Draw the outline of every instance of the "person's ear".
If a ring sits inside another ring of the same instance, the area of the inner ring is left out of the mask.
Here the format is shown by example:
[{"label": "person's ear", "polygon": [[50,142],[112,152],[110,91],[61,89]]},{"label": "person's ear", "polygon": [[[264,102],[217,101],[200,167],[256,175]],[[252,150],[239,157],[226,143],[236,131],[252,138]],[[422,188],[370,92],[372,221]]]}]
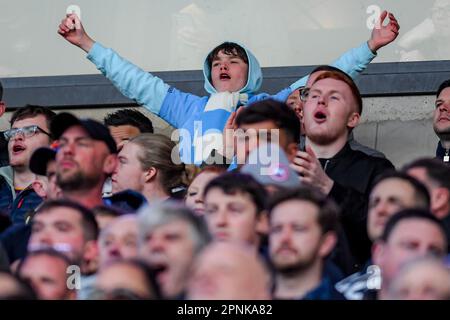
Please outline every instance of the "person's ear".
[{"label": "person's ear", "polygon": [[43,181],[39,180],[35,180],[34,182],[33,180],[32,187],[34,191],[35,191],[37,195],[43,199],[46,199],[47,197],[47,191]]},{"label": "person's ear", "polygon": [[110,154],[105,158],[103,168],[105,174],[110,175],[113,173],[116,168],[118,163],[118,159],[116,154]]},{"label": "person's ear", "polygon": [[448,213],[448,208],[450,201],[450,191],[446,188],[441,187],[434,189],[431,193],[431,210],[436,217],[440,219],[443,219]]},{"label": "person's ear", "polygon": [[144,182],[147,183],[156,178],[156,177],[158,170],[154,167],[152,167],[150,168],[144,172]]},{"label": "person's ear", "polygon": [[373,264],[377,265],[379,266],[383,264],[383,258],[386,250],[384,241],[378,240],[372,245],[372,258]]},{"label": "person's ear", "polygon": [[296,155],[299,150],[298,144],[294,142],[290,143],[289,143],[286,149],[286,155],[288,159],[289,162],[291,162],[295,159]]},{"label": "person's ear", "polygon": [[[99,250],[97,240],[90,240],[85,243],[84,247],[83,258],[83,266],[88,269],[93,269],[93,265],[94,266],[97,264],[99,255]],[[82,272],[84,272],[89,271],[91,270],[82,270]]]},{"label": "person's ear", "polygon": [[347,124],[348,129],[349,128],[354,128],[359,125],[360,121],[360,117],[361,117],[359,113],[358,112],[354,112],[349,116]]},{"label": "person's ear", "polygon": [[264,235],[268,235],[269,231],[269,225],[268,212],[265,210],[261,212],[257,218],[256,225],[256,230],[258,234]]},{"label": "person's ear", "polygon": [[322,236],[322,242],[319,248],[319,256],[322,257],[327,257],[331,252],[334,248],[337,242],[337,236],[335,232],[328,232]]},{"label": "person's ear", "polygon": [[6,108],[6,104],[2,101],[0,101],[0,117],[3,116],[4,112],[5,114]]}]

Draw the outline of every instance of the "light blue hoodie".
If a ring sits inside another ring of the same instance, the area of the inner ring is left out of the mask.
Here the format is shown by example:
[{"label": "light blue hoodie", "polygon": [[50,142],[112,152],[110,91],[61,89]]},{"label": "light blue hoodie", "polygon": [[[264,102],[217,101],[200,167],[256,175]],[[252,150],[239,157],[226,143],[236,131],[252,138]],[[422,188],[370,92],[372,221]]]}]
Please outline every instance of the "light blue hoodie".
[{"label": "light blue hoodie", "polygon": [[[122,94],[140,104],[178,129],[179,144],[181,160],[188,164],[199,164],[207,158],[211,147],[217,143],[223,130],[225,124],[230,115],[239,105],[247,105],[262,100],[271,98],[284,103],[291,93],[307,83],[308,76],[303,77],[290,86],[273,95],[264,93],[257,94],[261,86],[263,79],[261,68],[257,60],[251,52],[243,46],[247,54],[249,63],[248,83],[237,93],[218,93],[210,82],[210,68],[205,58],[203,70],[205,81],[205,89],[211,96],[200,97],[189,93],[183,92],[165,83],[160,79],[134,65],[121,57],[114,50],[105,48],[100,43],[95,43],[89,52],[87,56],[96,66],[116,87]],[[359,47],[351,49],[331,65],[344,71],[354,78],[361,73],[376,56],[370,49],[366,42]],[[215,99],[220,100],[232,101],[230,108],[214,104]],[[172,139],[178,137],[173,135]]]}]

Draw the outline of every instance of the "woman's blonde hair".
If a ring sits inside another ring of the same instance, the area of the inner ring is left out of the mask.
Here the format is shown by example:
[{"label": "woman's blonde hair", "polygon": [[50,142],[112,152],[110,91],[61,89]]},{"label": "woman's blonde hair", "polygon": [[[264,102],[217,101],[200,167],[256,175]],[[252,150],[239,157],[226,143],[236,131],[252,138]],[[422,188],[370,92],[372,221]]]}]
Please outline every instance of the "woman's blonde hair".
[{"label": "woman's blonde hair", "polygon": [[[158,181],[165,191],[166,193],[171,194],[173,189],[184,185],[186,173],[185,170],[185,164],[179,161],[178,150],[177,145],[165,135],[145,133],[131,139],[129,143],[133,143],[141,148],[137,156],[143,170],[147,170],[153,167],[158,170]],[[176,160],[172,158],[176,156]]]}]

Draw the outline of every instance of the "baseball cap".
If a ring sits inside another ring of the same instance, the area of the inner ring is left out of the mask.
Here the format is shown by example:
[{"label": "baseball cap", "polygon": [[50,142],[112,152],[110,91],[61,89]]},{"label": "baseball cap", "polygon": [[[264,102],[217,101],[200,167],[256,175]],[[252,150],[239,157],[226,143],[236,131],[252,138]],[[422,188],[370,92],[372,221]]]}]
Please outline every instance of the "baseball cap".
[{"label": "baseball cap", "polygon": [[50,130],[54,138],[58,140],[67,129],[73,126],[80,125],[88,134],[93,140],[102,141],[106,144],[111,153],[118,153],[116,144],[109,131],[108,128],[101,123],[95,120],[87,118],[78,118],[74,115],[70,113],[60,113],[53,119],[50,126]]},{"label": "baseball cap", "polygon": [[143,195],[139,192],[132,190],[129,189],[116,193],[109,197],[102,199],[106,205],[114,207],[120,209],[126,213],[134,213],[142,206],[148,202]]},{"label": "baseball cap", "polygon": [[46,147],[42,147],[35,150],[30,158],[29,167],[31,171],[32,172],[37,175],[46,176],[47,172],[47,166],[50,161],[55,160],[56,156],[56,152],[54,149]]},{"label": "baseball cap", "polygon": [[270,185],[286,188],[295,188],[300,186],[300,176],[290,167],[290,163],[284,151],[280,148],[278,144],[269,143],[267,144],[263,144],[251,152],[245,165],[241,168],[240,172],[248,174],[252,176],[260,183],[265,186]]}]

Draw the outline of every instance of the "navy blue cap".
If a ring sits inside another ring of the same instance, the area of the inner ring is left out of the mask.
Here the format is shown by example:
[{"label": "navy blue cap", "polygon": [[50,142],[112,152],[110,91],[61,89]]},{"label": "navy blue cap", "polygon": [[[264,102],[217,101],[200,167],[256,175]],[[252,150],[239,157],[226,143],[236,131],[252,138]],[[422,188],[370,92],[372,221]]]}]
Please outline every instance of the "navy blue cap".
[{"label": "navy blue cap", "polygon": [[111,153],[115,154],[118,153],[116,144],[107,127],[101,123],[95,120],[91,119],[79,119],[74,115],[70,113],[60,113],[53,119],[50,126],[50,130],[54,138],[58,140],[66,130],[73,126],[79,125],[85,129],[91,138],[95,140],[102,141],[106,144]]}]

